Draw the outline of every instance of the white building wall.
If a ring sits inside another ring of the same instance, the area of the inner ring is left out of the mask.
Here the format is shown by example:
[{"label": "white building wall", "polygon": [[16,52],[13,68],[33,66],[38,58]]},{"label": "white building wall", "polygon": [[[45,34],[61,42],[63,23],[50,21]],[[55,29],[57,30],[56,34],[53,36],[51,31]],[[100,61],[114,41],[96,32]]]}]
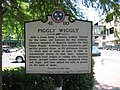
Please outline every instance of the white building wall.
[{"label": "white building wall", "polygon": [[110,45],[114,46],[116,44],[115,40],[118,40],[118,37],[115,36],[115,33],[110,34],[110,28],[112,28],[113,27],[115,32],[115,30],[117,30],[119,34],[120,37],[120,20],[119,18],[117,22],[116,23],[115,19],[112,21],[108,23],[105,22],[105,18],[102,18],[98,23],[98,25],[104,25],[106,28],[107,29],[109,30],[108,34],[109,32],[108,36],[106,33],[106,40],[102,40],[101,38],[102,42],[106,42],[106,45]]}]

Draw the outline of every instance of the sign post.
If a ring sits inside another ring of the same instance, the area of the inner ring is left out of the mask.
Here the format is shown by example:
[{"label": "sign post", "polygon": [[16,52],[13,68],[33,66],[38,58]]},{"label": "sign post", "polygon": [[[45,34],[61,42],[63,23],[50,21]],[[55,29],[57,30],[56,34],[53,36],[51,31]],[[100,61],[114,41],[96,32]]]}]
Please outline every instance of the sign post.
[{"label": "sign post", "polygon": [[[43,20],[25,22],[25,39],[26,63],[26,73],[31,74],[52,74],[56,75],[67,74],[76,74],[91,73],[91,56],[92,32],[92,22],[90,21],[84,21],[80,20],[70,21],[69,16],[65,15],[65,14],[62,10],[58,9],[51,14],[46,21],[41,21]],[[56,90],[61,90],[60,88]],[[55,80],[59,80],[58,78]],[[59,78],[61,77],[60,75]]]},{"label": "sign post", "polygon": [[60,75],[56,75],[54,76],[55,80],[55,86],[56,86],[55,90],[62,90],[63,81],[63,77]]}]

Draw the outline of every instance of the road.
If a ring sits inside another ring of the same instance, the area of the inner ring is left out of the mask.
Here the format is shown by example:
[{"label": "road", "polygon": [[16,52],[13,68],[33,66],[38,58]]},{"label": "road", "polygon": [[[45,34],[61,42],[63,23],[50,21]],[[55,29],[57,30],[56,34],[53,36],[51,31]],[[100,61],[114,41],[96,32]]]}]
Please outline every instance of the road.
[{"label": "road", "polygon": [[95,64],[94,69],[96,82],[95,83],[95,89],[93,90],[120,90],[120,51],[115,51],[105,50],[101,50],[101,56],[95,57],[93,57],[93,58],[95,62]]}]

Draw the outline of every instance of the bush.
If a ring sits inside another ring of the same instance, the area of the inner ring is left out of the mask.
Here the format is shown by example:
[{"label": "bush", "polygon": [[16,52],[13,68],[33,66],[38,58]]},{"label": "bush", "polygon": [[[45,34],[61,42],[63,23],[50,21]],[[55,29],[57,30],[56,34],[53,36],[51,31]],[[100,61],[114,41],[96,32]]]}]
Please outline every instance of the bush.
[{"label": "bush", "polygon": [[54,87],[53,78],[50,77],[46,75],[39,75],[25,74],[25,68],[23,67],[18,67],[20,68],[5,69],[4,68],[3,75],[3,90],[55,90],[53,89]]},{"label": "bush", "polygon": [[[39,75],[25,74],[25,69],[24,67],[21,67],[17,68],[7,69],[7,68],[3,70],[3,90],[54,90],[55,86],[55,81],[53,77],[53,75]],[[62,75],[63,77],[63,85],[62,90],[92,90],[94,83],[94,76],[93,69],[91,74],[87,74],[73,75]]]}]

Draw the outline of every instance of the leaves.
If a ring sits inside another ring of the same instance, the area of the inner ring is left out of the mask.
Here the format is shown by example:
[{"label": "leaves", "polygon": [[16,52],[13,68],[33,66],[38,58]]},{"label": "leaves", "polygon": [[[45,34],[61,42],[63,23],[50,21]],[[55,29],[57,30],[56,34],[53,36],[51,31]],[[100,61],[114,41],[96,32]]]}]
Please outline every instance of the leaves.
[{"label": "leaves", "polygon": [[108,13],[110,14],[107,14],[105,22],[106,21],[107,23],[113,20],[113,13]]},{"label": "leaves", "polygon": [[69,0],[63,1],[65,0],[60,0],[59,2],[56,0],[27,0],[4,0],[2,3],[3,10],[2,14],[3,12],[3,22],[2,29],[3,35],[3,39],[9,39],[8,34],[10,35],[14,35],[17,37],[13,38],[18,40],[18,41],[22,38],[23,40],[24,30],[23,32],[24,28],[24,21],[27,21],[39,19],[44,19],[46,16],[47,15],[51,13],[55,8],[61,8],[70,14],[72,14],[72,12],[75,12],[74,16],[77,13],[76,10],[72,4],[73,3]]},{"label": "leaves", "polygon": [[[21,39],[24,33],[24,21],[27,21],[39,19],[44,19],[47,15],[51,14],[52,11],[56,8],[60,8],[64,10],[66,14],[68,14],[72,17],[76,18],[77,16],[83,18],[85,18],[84,17],[83,13],[79,10],[78,3],[77,5],[78,1],[76,0],[43,0],[2,0],[2,8],[3,22],[2,27],[3,37],[7,37],[5,33],[7,32],[12,35],[16,35],[16,38],[14,39]],[[81,1],[85,6],[89,8],[90,6],[95,7],[98,11],[98,8],[102,10],[104,14],[105,13],[109,13],[107,12],[112,10],[111,9],[115,10],[110,14],[107,15],[107,21],[110,21],[112,16],[120,16],[120,9],[119,0],[81,0]]]}]

